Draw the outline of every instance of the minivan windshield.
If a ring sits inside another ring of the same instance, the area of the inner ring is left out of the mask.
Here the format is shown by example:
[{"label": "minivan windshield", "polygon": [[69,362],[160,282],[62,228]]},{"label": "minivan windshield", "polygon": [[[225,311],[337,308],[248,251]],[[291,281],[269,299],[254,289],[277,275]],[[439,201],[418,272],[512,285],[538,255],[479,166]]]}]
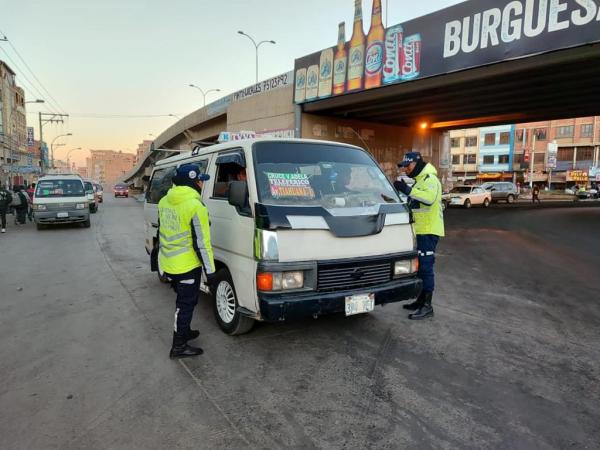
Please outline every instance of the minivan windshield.
[{"label": "minivan windshield", "polygon": [[40,180],[36,186],[35,196],[36,198],[61,197],[80,197],[85,195],[84,186],[82,180],[70,179],[54,179],[52,180]]},{"label": "minivan windshield", "polygon": [[328,209],[337,208],[348,208],[371,207],[384,203],[401,203],[399,196],[382,171],[368,153],[357,148],[319,143],[293,142],[259,142],[254,145],[254,158],[257,187],[260,203],[272,205],[321,206]]}]

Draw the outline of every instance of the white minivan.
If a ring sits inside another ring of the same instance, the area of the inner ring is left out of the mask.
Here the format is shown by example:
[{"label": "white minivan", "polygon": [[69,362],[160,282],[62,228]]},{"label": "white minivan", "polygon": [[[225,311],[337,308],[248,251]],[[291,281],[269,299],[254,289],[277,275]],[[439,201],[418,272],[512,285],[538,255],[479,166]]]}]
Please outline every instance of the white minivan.
[{"label": "white minivan", "polygon": [[38,229],[41,229],[47,225],[70,223],[79,223],[88,229],[90,226],[90,220],[89,203],[83,180],[80,176],[69,174],[45,175],[38,180],[32,203],[33,217]]},{"label": "white minivan", "polygon": [[171,186],[175,168],[183,164],[194,163],[211,176],[204,184],[202,198],[209,211],[217,277],[212,291],[216,322],[227,334],[239,334],[249,331],[256,320],[274,322],[333,313],[357,314],[370,312],[377,305],[401,301],[417,297],[421,289],[421,282],[417,277],[418,263],[415,239],[409,210],[370,154],[359,147],[331,142],[295,139],[254,139],[210,146],[159,161],[154,168],[145,200],[145,246],[148,253],[157,245],[158,203]]}]

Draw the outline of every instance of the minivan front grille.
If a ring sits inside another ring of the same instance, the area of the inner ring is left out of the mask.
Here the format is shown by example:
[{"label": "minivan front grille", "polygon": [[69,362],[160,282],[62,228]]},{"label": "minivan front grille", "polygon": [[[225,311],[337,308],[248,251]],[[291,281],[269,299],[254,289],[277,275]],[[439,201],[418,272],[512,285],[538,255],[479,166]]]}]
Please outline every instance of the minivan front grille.
[{"label": "minivan front grille", "polygon": [[391,260],[374,260],[363,262],[333,263],[323,263],[318,265],[318,280],[317,289],[320,291],[330,291],[372,286],[384,283],[391,281],[392,273],[392,264]]},{"label": "minivan front grille", "polygon": [[71,210],[76,209],[76,203],[52,203],[50,204],[46,204],[46,211],[60,211]]}]

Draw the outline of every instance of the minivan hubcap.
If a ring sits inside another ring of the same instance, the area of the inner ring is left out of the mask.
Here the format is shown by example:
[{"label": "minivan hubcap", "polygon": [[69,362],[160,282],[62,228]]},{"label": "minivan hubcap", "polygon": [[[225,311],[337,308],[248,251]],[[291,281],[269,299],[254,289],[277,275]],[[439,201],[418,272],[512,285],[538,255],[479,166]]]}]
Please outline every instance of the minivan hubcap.
[{"label": "minivan hubcap", "polygon": [[235,295],[233,289],[229,283],[225,281],[221,281],[217,288],[216,295],[216,304],[218,313],[220,317],[225,323],[229,323],[233,320],[235,313]]}]

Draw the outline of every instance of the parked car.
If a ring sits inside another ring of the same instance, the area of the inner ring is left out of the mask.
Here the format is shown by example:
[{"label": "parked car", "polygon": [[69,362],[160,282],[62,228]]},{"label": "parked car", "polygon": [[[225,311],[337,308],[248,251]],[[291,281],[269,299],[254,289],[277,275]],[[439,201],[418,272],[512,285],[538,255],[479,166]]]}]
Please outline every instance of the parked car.
[{"label": "parked car", "polygon": [[88,180],[84,180],[84,184],[89,205],[90,213],[96,213],[98,209],[97,191],[94,183]]},{"label": "parked car", "polygon": [[488,207],[492,200],[492,194],[481,187],[477,186],[455,186],[449,193],[442,196],[442,199],[444,207],[453,206],[461,206],[466,208],[470,208],[475,205],[481,205],[484,207]]},{"label": "parked car", "polygon": [[118,184],[114,186],[114,196],[115,198],[120,197],[125,197],[127,198],[129,194],[128,186],[125,184]]},{"label": "parked car", "polygon": [[97,183],[94,185],[96,186],[96,190],[97,198],[99,203],[103,203],[103,186]]},{"label": "parked car", "polygon": [[519,192],[517,186],[511,182],[488,182],[479,186],[492,194],[492,202],[496,202],[503,201],[510,204],[515,203],[513,202],[519,198]]},{"label": "parked car", "polygon": [[47,225],[53,224],[70,223],[81,223],[85,228],[90,228],[90,215],[88,199],[85,189],[83,180],[77,175],[67,174],[65,175],[52,175],[44,176],[38,180],[33,201],[33,217],[38,229],[42,229]]},{"label": "parked car", "polygon": [[579,200],[595,200],[600,198],[599,193],[597,189],[589,189],[585,191],[581,190],[576,193],[576,198]]}]

